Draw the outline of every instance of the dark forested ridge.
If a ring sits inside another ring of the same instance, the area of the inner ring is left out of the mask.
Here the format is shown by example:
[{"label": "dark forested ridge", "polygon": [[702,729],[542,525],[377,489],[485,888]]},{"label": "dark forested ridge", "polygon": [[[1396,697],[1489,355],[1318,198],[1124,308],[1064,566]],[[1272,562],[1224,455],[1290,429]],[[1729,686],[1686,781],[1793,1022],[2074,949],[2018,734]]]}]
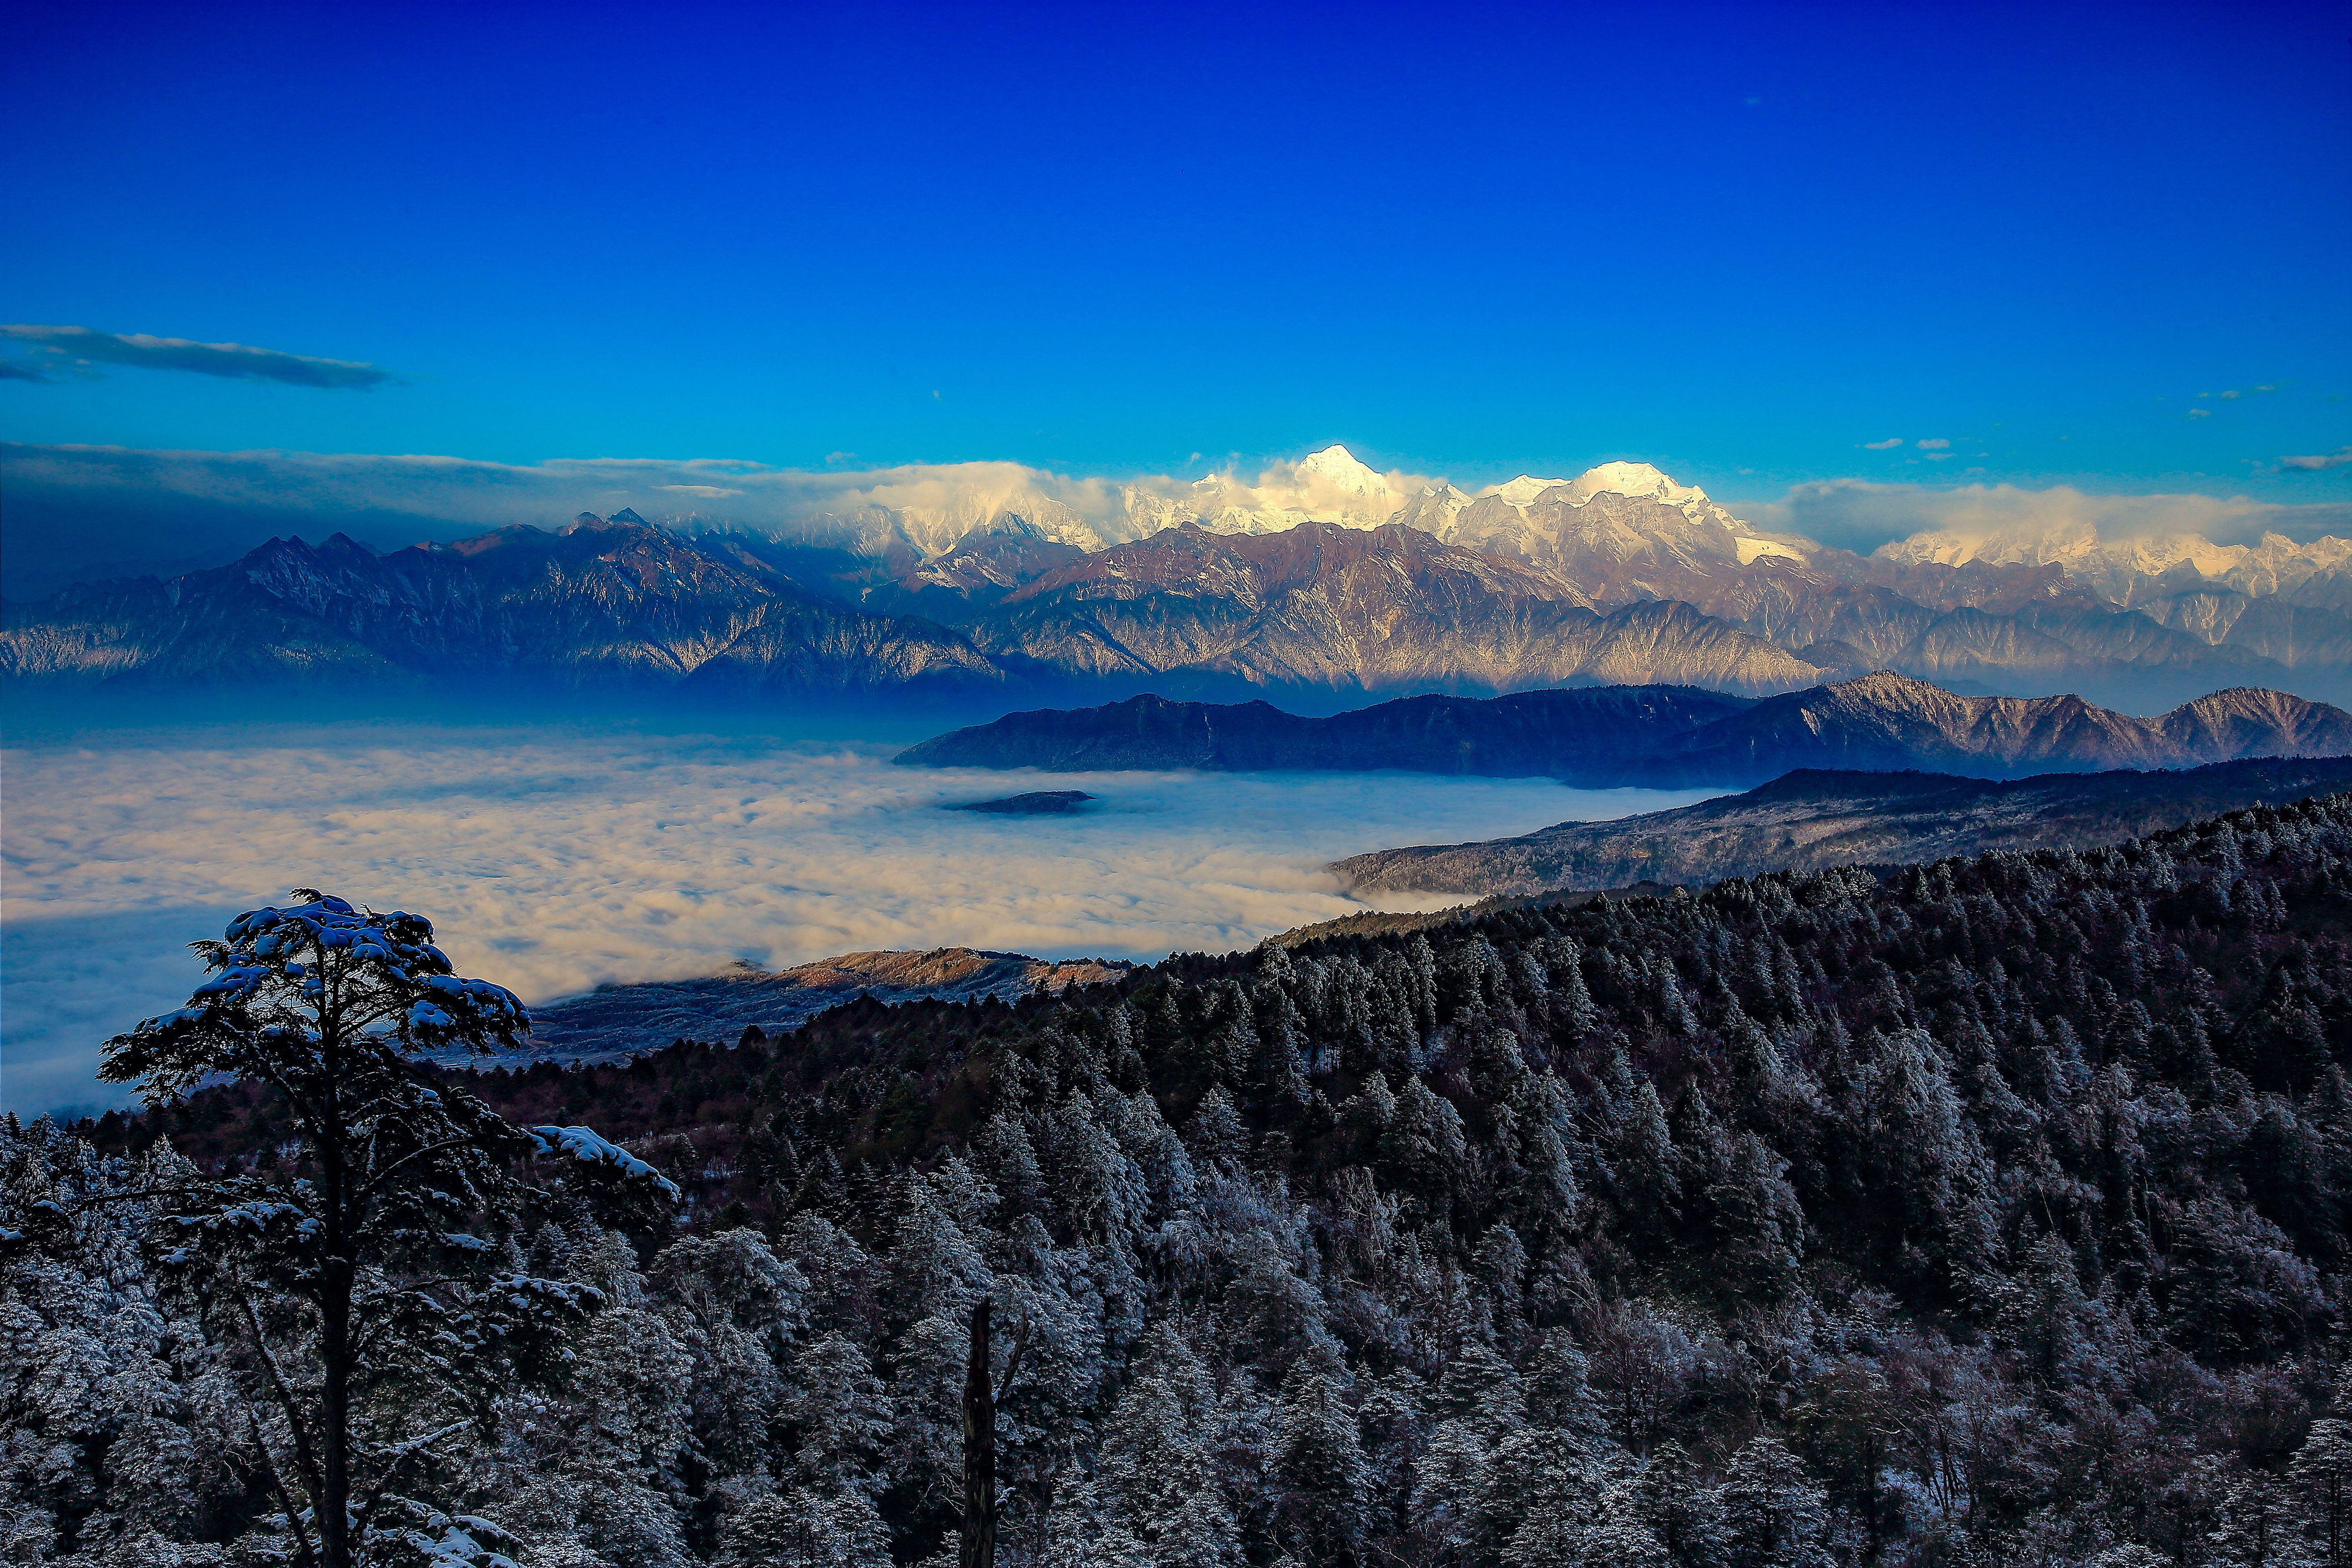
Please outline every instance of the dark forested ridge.
[{"label": "dark forested ridge", "polygon": [[2169,772],[2061,773],[2004,782],[1919,772],[1795,771],[1756,789],[1665,811],[1596,822],[1567,822],[1514,838],[1455,845],[1390,849],[1348,857],[1332,866],[1357,889],[1416,889],[1480,897],[1524,897],[1553,890],[1622,888],[1644,882],[1692,885],[1778,870],[1912,862],[1998,849],[2085,848],[2260,804],[2275,804],[2352,787],[2352,757],[2301,760],[2253,758]]},{"label": "dark forested ridge", "polygon": [[[956,1548],[965,1322],[982,1298],[1021,1358],[996,1417],[1007,1563],[2009,1564],[2274,1564],[2352,1562],[2352,1441],[2341,1403],[2352,1145],[2352,796],[2244,812],[2106,850],[1994,854],[1895,871],[1780,873],[1683,894],[1508,909],[1470,923],[1170,962],[1059,998],[839,1007],[780,1040],[677,1046],[623,1067],[438,1075],[522,1123],[593,1121],[687,1189],[676,1224],[632,1233],[580,1204],[478,1227],[522,1270],[596,1291],[556,1383],[487,1390],[478,1419],[419,1456],[405,1480],[522,1563],[911,1563]],[[268,1094],[238,1089],[79,1131],[5,1126],[9,1428],[2,1505],[18,1561],[225,1563],[273,1539],[260,1460],[283,1434],[250,1408],[250,1350],[180,1294],[143,1205],[88,1200],[224,1170],[289,1182],[304,1175]]]},{"label": "dark forested ridge", "polygon": [[1591,687],[1528,692],[1486,699],[1426,693],[1323,717],[1293,715],[1263,701],[1227,705],[1175,701],[1147,694],[1097,708],[1023,711],[925,740],[893,759],[902,766],[1035,768],[1067,770],[1192,768],[1229,771],[1389,768],[1498,777],[1578,776],[1619,770],[1675,737],[1748,708],[1751,699],[1689,687],[1653,685]]},{"label": "dark forested ridge", "polygon": [[1095,708],[1023,712],[928,739],[894,758],[905,765],[1060,768],[1360,769],[1387,768],[1448,773],[1556,777],[1574,785],[1753,786],[1801,768],[1886,771],[1917,768],[1972,777],[2011,778],[2042,772],[2179,768],[2252,757],[2326,758],[2352,753],[2352,713],[2283,693],[2245,687],[2212,693],[2151,718],[2113,712],[2072,695],[2026,698],[1963,695],[1893,672],[1752,700],[1681,686],[1632,685],[1527,692],[1492,699],[1423,695],[1326,717],[1294,716],[1263,702],[1226,706],[1172,702],[1149,695]]}]

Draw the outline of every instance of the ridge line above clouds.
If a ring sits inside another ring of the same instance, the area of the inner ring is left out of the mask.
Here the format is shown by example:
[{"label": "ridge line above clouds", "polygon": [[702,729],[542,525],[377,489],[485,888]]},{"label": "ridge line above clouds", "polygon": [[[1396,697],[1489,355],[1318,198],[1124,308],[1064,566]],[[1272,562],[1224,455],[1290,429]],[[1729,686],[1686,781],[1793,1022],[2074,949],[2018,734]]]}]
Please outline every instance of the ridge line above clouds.
[{"label": "ridge line above clouds", "polygon": [[[10,504],[0,518],[11,598],[38,597],[80,577],[131,575],[217,564],[274,533],[350,533],[381,548],[455,538],[517,523],[556,528],[584,511],[606,516],[625,508],[691,532],[749,530],[788,541],[931,556],[1011,514],[1049,537],[1093,551],[1195,518],[1219,532],[1265,532],[1312,518],[1367,528],[1400,517],[1421,523],[1414,501],[1439,498],[1455,511],[1474,498],[1439,476],[1370,470],[1337,445],[1244,476],[1237,463],[1204,477],[1075,476],[1003,460],[835,470],[784,469],[740,459],[583,458],[520,465],[436,455],[318,454],[270,449],[234,452],[3,443],[0,453]],[[1659,498],[1705,524],[1865,553],[1908,540],[1921,559],[2024,559],[2142,538],[2193,539],[2185,552],[2253,544],[2271,533],[2299,541],[2352,532],[2352,504],[2287,505],[2191,494],[2092,495],[2063,484],[2038,490],[2005,484],[1933,488],[1845,478],[1793,485],[1780,500],[1720,507],[1643,464],[1607,464],[1572,483],[1574,505],[1597,475],[1624,494],[1654,477]],[[1514,486],[1486,486],[1476,493],[1515,501]]]}]

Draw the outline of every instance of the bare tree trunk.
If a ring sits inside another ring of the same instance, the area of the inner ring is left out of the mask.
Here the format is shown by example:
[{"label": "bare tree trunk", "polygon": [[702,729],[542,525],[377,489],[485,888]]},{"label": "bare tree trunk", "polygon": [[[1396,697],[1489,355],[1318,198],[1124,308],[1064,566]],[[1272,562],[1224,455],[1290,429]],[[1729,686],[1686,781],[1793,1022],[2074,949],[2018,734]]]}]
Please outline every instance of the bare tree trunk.
[{"label": "bare tree trunk", "polygon": [[963,1404],[963,1515],[959,1568],[993,1568],[995,1542],[994,1402],[991,1383],[990,1301],[984,1296],[972,1309]]},{"label": "bare tree trunk", "polygon": [[330,1258],[324,1289],[321,1355],[322,1392],[321,1408],[323,1490],[317,1502],[326,1568],[347,1568],[352,1560],[349,1518],[351,1494],[349,1395],[351,1376],[350,1307],[353,1285],[347,1259]]},{"label": "bare tree trunk", "polygon": [[[330,1002],[322,1002],[320,1015],[321,1055],[326,1072],[325,1091],[315,1147],[320,1159],[326,1235],[320,1282],[321,1391],[320,1428],[321,1494],[314,1500],[325,1568],[349,1568],[352,1558],[348,1511],[352,1489],[350,1464],[350,1387],[353,1367],[351,1316],[356,1270],[353,1261],[357,1239],[351,1232],[354,1218],[349,1188],[356,1175],[347,1163],[352,1145],[341,1107],[340,1022]],[[322,946],[316,951],[320,968],[326,968],[327,951]]]}]

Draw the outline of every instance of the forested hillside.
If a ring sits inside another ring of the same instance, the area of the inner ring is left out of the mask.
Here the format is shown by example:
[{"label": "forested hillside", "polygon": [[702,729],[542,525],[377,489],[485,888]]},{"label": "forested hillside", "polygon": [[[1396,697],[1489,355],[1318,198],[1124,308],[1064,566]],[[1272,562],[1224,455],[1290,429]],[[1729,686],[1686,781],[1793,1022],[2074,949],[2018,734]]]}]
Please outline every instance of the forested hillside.
[{"label": "forested hillside", "polygon": [[[1059,998],[839,1008],[781,1040],[680,1046],[622,1068],[434,1074],[431,1106],[482,1104],[522,1124],[592,1122],[677,1182],[676,1212],[637,1218],[541,1176],[555,1125],[517,1146],[522,1182],[457,1226],[517,1292],[570,1292],[558,1356],[464,1359],[469,1403],[422,1438],[397,1382],[374,1386],[359,1425],[421,1523],[369,1537],[377,1560],[621,1565],[950,1562],[962,1520],[965,1359],[974,1307],[992,1303],[999,1560],[1040,1564],[1433,1563],[1735,1568],[1805,1564],[2273,1564],[2352,1562],[2352,1438],[2340,1401],[2352,1143],[2352,797],[2334,796],[2086,852],[2001,853],[1875,876],[1840,870],[1726,883],[1703,894],[1507,911],[1472,924],[1170,963]],[[240,1086],[132,1123],[5,1129],[8,1381],[0,1541],[19,1563],[290,1561],[310,1344],[293,1279],[247,1302],[191,1289],[188,1230],[168,1218],[229,1180],[247,1205],[298,1202],[317,1172],[273,1091]],[[486,1337],[488,1318],[449,1330],[448,1355]]]}]

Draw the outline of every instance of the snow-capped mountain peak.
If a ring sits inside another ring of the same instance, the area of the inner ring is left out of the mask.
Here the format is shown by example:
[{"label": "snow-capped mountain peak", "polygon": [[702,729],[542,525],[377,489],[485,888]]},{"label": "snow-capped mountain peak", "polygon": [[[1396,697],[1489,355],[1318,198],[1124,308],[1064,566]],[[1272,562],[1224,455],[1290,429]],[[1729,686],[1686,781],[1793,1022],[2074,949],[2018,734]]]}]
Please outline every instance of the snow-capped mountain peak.
[{"label": "snow-capped mountain peak", "polygon": [[1451,486],[1423,490],[1397,517],[1453,543],[1528,562],[1584,591],[1596,587],[1633,598],[1687,597],[1695,583],[1741,570],[1769,556],[1804,565],[1817,547],[1800,538],[1766,534],[1728,513],[1696,486],[1680,485],[1651,464],[1614,462],[1594,466],[1570,481],[1523,475],[1465,503]]},{"label": "snow-capped mountain peak", "polygon": [[1567,479],[1544,478],[1522,475],[1486,492],[1517,507],[1524,509],[1547,489],[1571,483]]},{"label": "snow-capped mountain peak", "polygon": [[1303,487],[1318,484],[1345,493],[1370,497],[1387,498],[1391,486],[1383,476],[1355,458],[1343,444],[1334,444],[1300,460],[1296,466],[1297,482]]},{"label": "snow-capped mountain peak", "polygon": [[1597,493],[1608,493],[1638,499],[1650,499],[1678,507],[1695,517],[1699,508],[1715,509],[1704,491],[1696,486],[1679,486],[1655,466],[1643,463],[1615,461],[1595,465],[1570,483],[1575,505],[1582,505]]}]

